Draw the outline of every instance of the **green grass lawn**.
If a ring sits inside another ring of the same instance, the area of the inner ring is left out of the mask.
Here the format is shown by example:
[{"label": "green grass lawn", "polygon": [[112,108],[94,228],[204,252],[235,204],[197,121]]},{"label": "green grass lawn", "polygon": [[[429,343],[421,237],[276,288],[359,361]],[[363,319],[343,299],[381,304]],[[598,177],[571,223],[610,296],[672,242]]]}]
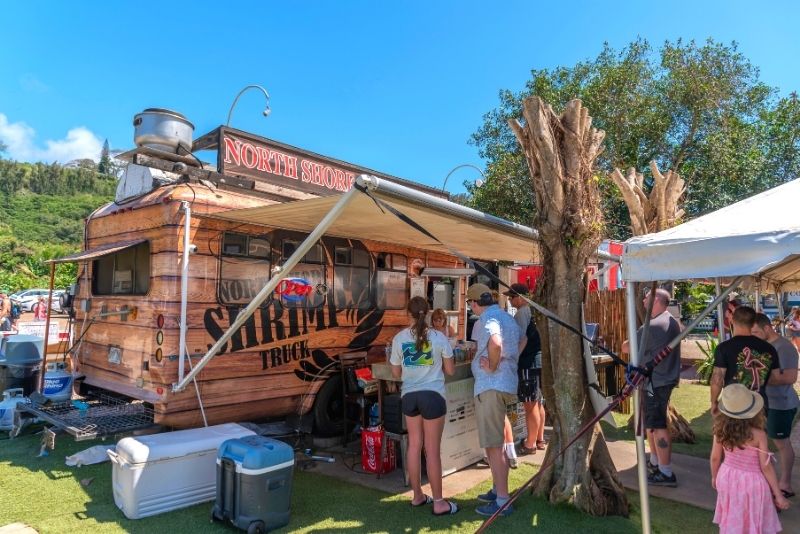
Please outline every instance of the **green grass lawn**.
[{"label": "green grass lawn", "polygon": [[[127,520],[114,505],[111,486],[111,467],[110,463],[74,468],[65,466],[63,457],[92,445],[96,442],[74,443],[70,437],[60,437],[56,449],[48,457],[38,458],[39,437],[27,434],[15,440],[0,439],[0,525],[22,521],[42,533],[101,532],[167,533],[236,532],[233,528],[209,522],[212,502],[140,520]],[[488,482],[454,498],[462,509],[456,516],[432,517],[429,507],[411,510],[407,498],[387,494],[309,472],[297,471],[294,479],[291,524],[278,532],[320,533],[325,532],[343,532],[396,533],[473,532],[483,520],[473,511],[476,504],[475,496],[488,488]],[[499,520],[491,530],[495,532],[518,532],[535,528],[541,532],[637,533],[641,531],[638,512],[638,496],[629,492],[632,509],[631,518],[612,517],[598,518],[588,516],[568,506],[553,506],[527,495],[519,498],[514,515]],[[654,532],[706,533],[711,529],[712,513],[689,506],[653,498],[651,504]],[[525,465],[511,474],[511,486],[517,487],[533,474],[533,467]],[[89,485],[81,485],[82,480],[90,480]]]},{"label": "green grass lawn", "polygon": [[[679,387],[673,390],[671,401],[674,406],[681,415],[686,418],[694,432],[697,439],[696,444],[673,443],[673,452],[709,459],[712,443],[712,421],[710,409],[710,392],[708,386],[683,381]],[[626,426],[630,415],[614,413],[614,418],[619,428],[614,430],[607,424],[602,424],[605,437],[610,440],[625,440],[634,441],[634,432]]]}]

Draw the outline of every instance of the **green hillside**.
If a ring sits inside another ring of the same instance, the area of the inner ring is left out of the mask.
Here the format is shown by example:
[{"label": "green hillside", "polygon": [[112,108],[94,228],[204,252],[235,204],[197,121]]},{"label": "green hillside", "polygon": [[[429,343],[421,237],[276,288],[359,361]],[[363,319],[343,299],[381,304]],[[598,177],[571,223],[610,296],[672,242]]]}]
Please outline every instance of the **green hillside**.
[{"label": "green hillside", "polygon": [[[92,161],[84,161],[77,167],[65,167],[58,164],[22,163],[0,159],[0,289],[11,291],[32,287],[47,287],[49,270],[46,260],[65,255],[80,249],[83,237],[83,220],[95,209],[113,199],[116,183],[116,177],[99,173]],[[62,288],[73,282],[75,275],[75,265],[67,264],[58,266],[55,286]]]}]

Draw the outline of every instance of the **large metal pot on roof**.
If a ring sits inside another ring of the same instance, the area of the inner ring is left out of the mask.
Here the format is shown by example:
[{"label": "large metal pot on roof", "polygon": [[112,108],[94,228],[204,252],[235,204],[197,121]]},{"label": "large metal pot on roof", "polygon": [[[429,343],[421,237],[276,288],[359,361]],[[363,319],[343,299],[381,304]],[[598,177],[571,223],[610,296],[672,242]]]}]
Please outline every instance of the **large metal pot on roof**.
[{"label": "large metal pot on roof", "polygon": [[137,146],[144,146],[172,153],[181,153],[185,154],[191,152],[192,141],[194,126],[180,113],[170,110],[158,108],[149,108],[134,116],[133,124],[135,128],[134,141]]}]

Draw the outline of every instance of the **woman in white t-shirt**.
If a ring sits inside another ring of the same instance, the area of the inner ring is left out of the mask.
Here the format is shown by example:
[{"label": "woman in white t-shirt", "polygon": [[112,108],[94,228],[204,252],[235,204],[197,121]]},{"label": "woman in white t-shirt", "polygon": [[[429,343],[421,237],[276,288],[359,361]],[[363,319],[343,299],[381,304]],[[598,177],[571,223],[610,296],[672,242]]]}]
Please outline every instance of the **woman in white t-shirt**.
[{"label": "woman in white t-shirt", "polygon": [[[440,453],[440,446],[447,408],[445,397],[444,372],[451,376],[455,370],[452,350],[447,338],[441,333],[428,327],[425,320],[429,310],[428,302],[420,296],[410,299],[407,308],[411,321],[410,326],[397,334],[393,340],[390,360],[393,377],[402,379],[401,391],[402,399],[401,404],[407,427],[409,440],[406,461],[413,493],[412,506],[433,505],[433,515],[455,514],[458,510],[457,504],[442,499],[442,465]],[[421,487],[421,451],[424,443],[426,454],[426,468],[433,498],[424,494]]]}]

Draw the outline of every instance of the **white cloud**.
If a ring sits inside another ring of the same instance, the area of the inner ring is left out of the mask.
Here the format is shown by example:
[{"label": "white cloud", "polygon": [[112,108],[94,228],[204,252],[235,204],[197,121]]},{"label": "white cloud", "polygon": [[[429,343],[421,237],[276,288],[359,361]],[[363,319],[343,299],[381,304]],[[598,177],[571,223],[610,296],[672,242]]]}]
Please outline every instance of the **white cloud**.
[{"label": "white cloud", "polygon": [[63,163],[77,159],[90,159],[98,161],[102,147],[102,140],[85,127],[77,127],[69,130],[65,138],[57,140],[46,140],[43,147],[37,146],[35,141],[36,133],[32,127],[23,122],[10,123],[5,115],[0,112],[0,141],[7,146],[6,156],[14,160],[31,162],[40,161],[50,162],[57,161]]}]

